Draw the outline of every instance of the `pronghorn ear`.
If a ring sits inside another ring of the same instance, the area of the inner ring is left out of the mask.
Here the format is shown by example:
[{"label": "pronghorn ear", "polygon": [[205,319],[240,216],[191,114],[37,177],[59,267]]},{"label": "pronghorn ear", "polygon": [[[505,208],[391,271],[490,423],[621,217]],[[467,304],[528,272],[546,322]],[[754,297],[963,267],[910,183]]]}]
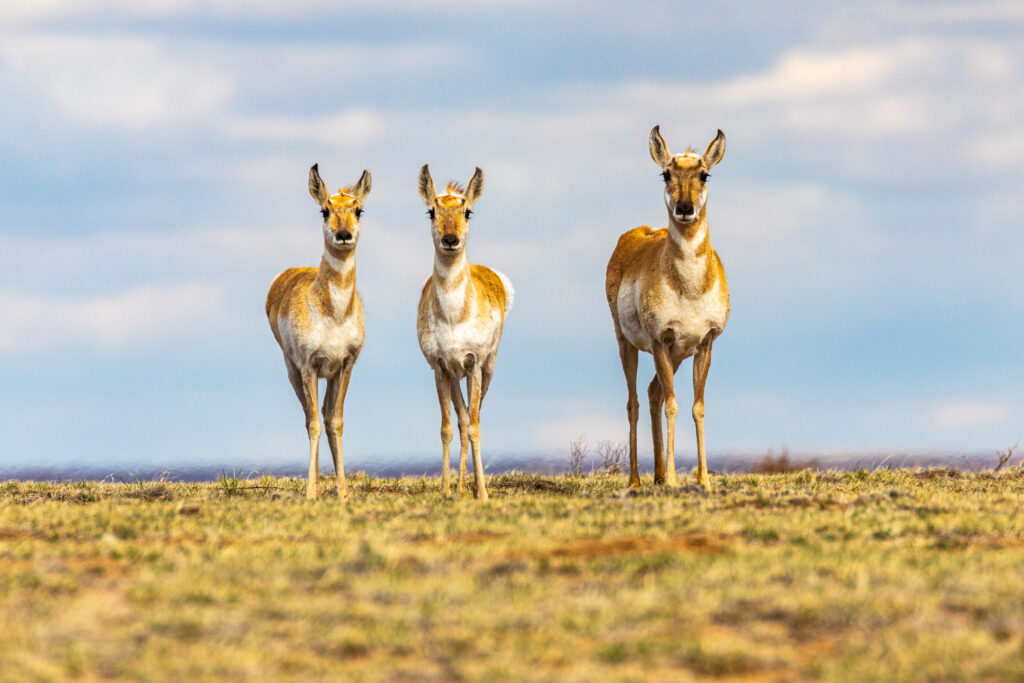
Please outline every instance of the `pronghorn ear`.
[{"label": "pronghorn ear", "polygon": [[660,126],[658,124],[651,130],[649,144],[651,157],[661,168],[665,168],[672,161],[672,156],[666,144],[659,131]]},{"label": "pronghorn ear", "polygon": [[431,176],[429,170],[428,164],[424,164],[420,171],[418,183],[418,188],[420,196],[428,206],[433,206],[436,198],[436,190]]},{"label": "pronghorn ear", "polygon": [[362,201],[368,194],[370,192],[372,179],[368,170],[364,170],[359,180],[353,188],[352,193],[357,200]]},{"label": "pronghorn ear", "polygon": [[704,165],[709,170],[720,162],[724,155],[726,144],[726,140],[723,132],[719,129],[716,137],[709,145],[703,156]]},{"label": "pronghorn ear", "polygon": [[327,204],[329,200],[329,194],[324,183],[321,178],[318,171],[318,164],[314,164],[310,169],[308,185],[310,194],[321,207]]},{"label": "pronghorn ear", "polygon": [[474,203],[479,198],[482,193],[484,184],[483,171],[478,167],[476,167],[475,172],[468,184],[466,192],[466,201],[470,204]]}]

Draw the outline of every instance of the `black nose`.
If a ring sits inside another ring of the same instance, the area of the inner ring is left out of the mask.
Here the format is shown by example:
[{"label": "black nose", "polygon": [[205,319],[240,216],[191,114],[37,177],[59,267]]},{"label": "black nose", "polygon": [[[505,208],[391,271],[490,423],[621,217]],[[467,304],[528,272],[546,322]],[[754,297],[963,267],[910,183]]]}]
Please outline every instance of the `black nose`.
[{"label": "black nose", "polygon": [[687,216],[692,214],[694,209],[694,204],[690,201],[684,201],[678,203],[676,209],[676,214],[678,215]]},{"label": "black nose", "polygon": [[459,239],[457,235],[453,234],[445,234],[441,240],[443,245],[447,247],[454,247],[459,243]]},{"label": "black nose", "polygon": [[352,239],[352,233],[346,230],[337,232],[335,236],[336,240],[344,242]]}]

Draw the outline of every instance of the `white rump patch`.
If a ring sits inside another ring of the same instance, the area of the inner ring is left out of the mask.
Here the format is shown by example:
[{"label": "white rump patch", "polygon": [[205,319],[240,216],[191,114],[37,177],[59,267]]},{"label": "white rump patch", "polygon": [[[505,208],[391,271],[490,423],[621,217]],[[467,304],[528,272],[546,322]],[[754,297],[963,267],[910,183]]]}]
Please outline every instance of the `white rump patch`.
[{"label": "white rump patch", "polygon": [[502,283],[506,293],[505,311],[506,315],[512,307],[515,295],[515,291],[509,278],[504,273],[492,268],[490,269],[498,276]]}]

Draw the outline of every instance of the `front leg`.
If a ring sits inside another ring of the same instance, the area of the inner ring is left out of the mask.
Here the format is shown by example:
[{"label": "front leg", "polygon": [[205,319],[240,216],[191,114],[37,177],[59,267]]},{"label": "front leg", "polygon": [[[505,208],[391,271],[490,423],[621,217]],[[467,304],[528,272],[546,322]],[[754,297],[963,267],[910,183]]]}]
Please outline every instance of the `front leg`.
[{"label": "front leg", "polygon": [[677,475],[674,460],[674,434],[676,418],[678,411],[677,403],[674,393],[674,375],[675,365],[670,357],[671,342],[667,343],[656,341],[652,344],[652,352],[658,381],[661,388],[661,398],[664,403],[664,410],[666,421],[666,462],[665,483],[670,486],[677,486]]},{"label": "front leg", "polygon": [[695,424],[698,453],[698,465],[697,478],[698,484],[706,489],[710,488],[706,460],[704,429],[703,421],[705,413],[704,402],[704,391],[711,360],[711,343],[699,348],[694,357],[693,366],[693,380],[694,398],[692,413]]},{"label": "front leg", "polygon": [[310,370],[303,373],[301,379],[304,397],[303,405],[306,409],[307,430],[310,443],[310,457],[307,487],[307,499],[317,499],[319,492],[319,473],[318,452],[319,440],[321,433],[321,424],[317,409],[319,399],[318,390],[318,378],[315,371]]},{"label": "front leg", "polygon": [[[640,485],[637,448],[637,426],[639,410],[639,405],[636,390],[636,380],[638,357],[638,349],[627,341],[616,326],[617,338],[619,349],[620,357],[627,385],[628,394],[627,401],[627,416],[629,424],[629,455],[630,469],[629,484],[630,488],[638,489]],[[656,478],[657,476],[657,463],[656,465]]]},{"label": "front leg", "polygon": [[451,379],[443,368],[438,367],[435,371],[435,383],[441,411],[442,466],[442,492],[445,497],[450,496],[450,444],[453,434],[450,413],[452,403],[451,388]]},{"label": "front leg", "polygon": [[482,398],[482,371],[479,364],[474,364],[468,380],[469,385],[470,419],[470,439],[472,444],[475,488],[475,497],[479,500],[484,501],[488,499],[485,482],[480,445],[480,430],[479,423]]},{"label": "front leg", "polygon": [[343,407],[354,363],[354,358],[350,357],[345,360],[342,370],[334,377],[329,379],[323,408],[328,441],[336,472],[336,486],[338,498],[342,499],[348,496],[348,489],[344,471],[342,446],[343,418]]},{"label": "front leg", "polygon": [[450,375],[450,383],[452,399],[457,415],[460,437],[460,452],[459,475],[457,492],[460,499],[466,497],[466,486],[467,460],[469,448],[469,430],[470,421],[469,412],[465,403],[459,381],[455,375]]}]

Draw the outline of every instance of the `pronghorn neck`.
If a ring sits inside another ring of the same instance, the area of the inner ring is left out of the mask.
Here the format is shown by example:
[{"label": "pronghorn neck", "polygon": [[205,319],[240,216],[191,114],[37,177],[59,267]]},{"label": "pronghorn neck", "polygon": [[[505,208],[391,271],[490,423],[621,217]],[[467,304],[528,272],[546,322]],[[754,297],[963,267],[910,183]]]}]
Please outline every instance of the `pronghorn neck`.
[{"label": "pronghorn neck", "polygon": [[447,322],[457,322],[463,320],[470,313],[468,304],[472,303],[475,291],[472,280],[469,263],[464,250],[455,257],[447,257],[435,253],[433,276],[433,285],[434,293],[440,305],[440,313]]},{"label": "pronghorn neck", "polygon": [[355,290],[356,270],[355,250],[351,249],[345,252],[340,256],[336,256],[325,249],[318,271],[312,287],[325,309],[332,312],[336,315],[344,315],[349,309],[352,299],[352,294]]},{"label": "pronghorn neck", "polygon": [[435,253],[434,265],[435,285],[449,291],[462,286],[472,287],[472,283],[468,277],[469,273],[469,266],[465,251],[465,250],[452,258]]},{"label": "pronghorn neck", "polygon": [[708,222],[704,210],[693,223],[680,225],[670,216],[671,224],[668,229],[669,238],[662,253],[662,269],[668,281],[673,283],[687,295],[691,296],[701,293],[705,287],[705,279],[711,251]]}]

